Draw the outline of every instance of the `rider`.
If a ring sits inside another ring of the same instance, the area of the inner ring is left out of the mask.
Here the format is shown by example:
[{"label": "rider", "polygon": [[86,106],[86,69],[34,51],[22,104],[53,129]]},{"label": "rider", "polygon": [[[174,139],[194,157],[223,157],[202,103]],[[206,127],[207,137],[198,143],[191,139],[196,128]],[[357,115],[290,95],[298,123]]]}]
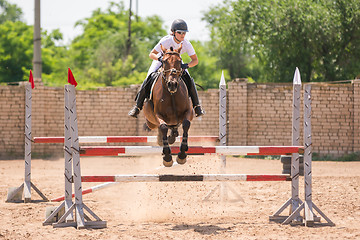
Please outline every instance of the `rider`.
[{"label": "rider", "polygon": [[184,70],[182,76],[181,76],[185,83],[188,89],[188,92],[191,98],[196,117],[198,117],[205,114],[200,105],[198,96],[195,84],[193,78],[189,74],[187,69],[196,66],[198,63],[198,59],[194,49],[192,45],[189,41],[185,39],[186,32],[188,32],[187,24],[183,19],[178,19],[173,22],[171,28],[171,34],[166,36],[162,38],[149,54],[149,56],[153,61],[148,71],[147,76],[142,85],[136,97],[136,105],[132,108],[128,114],[136,119],[143,106],[145,98],[150,96],[150,89],[153,82],[156,78],[156,71],[161,67],[162,63],[162,59],[163,53],[161,49],[161,44],[168,50],[171,46],[174,49],[178,49],[182,45],[182,49],[180,54],[186,52],[192,60],[188,63],[182,63],[180,67]]}]

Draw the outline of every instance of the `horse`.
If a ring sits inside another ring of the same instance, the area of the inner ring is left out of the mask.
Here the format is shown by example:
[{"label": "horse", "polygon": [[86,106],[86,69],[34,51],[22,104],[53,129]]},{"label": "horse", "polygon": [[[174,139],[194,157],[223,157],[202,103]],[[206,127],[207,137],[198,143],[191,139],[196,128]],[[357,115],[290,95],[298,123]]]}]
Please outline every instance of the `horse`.
[{"label": "horse", "polygon": [[[151,130],[158,128],[158,144],[163,147],[162,153],[163,155],[163,165],[170,168],[173,164],[170,145],[174,143],[178,134],[179,136],[178,129],[182,124],[183,133],[182,140],[180,147],[180,151],[177,156],[176,161],[180,164],[185,164],[188,150],[188,142],[187,144],[188,133],[194,113],[189,97],[187,88],[184,82],[181,78],[183,71],[181,67],[182,60],[180,54],[182,46],[175,50],[173,48],[167,49],[161,45],[161,47],[163,54],[163,64],[159,71],[161,72],[156,79],[153,87],[151,100],[147,100],[144,105],[144,114],[146,122],[144,125],[144,129]],[[171,132],[169,136],[167,136],[169,128]]]}]

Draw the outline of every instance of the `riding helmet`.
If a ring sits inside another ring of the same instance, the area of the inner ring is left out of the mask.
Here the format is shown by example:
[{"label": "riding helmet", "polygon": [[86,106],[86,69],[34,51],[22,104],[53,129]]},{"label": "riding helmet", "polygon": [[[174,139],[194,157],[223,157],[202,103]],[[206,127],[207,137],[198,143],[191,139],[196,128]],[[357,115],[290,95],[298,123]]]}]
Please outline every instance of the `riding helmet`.
[{"label": "riding helmet", "polygon": [[177,20],[174,20],[171,26],[171,31],[176,32],[174,31],[179,31],[188,32],[188,28],[186,22],[184,20],[180,19],[175,19]]}]

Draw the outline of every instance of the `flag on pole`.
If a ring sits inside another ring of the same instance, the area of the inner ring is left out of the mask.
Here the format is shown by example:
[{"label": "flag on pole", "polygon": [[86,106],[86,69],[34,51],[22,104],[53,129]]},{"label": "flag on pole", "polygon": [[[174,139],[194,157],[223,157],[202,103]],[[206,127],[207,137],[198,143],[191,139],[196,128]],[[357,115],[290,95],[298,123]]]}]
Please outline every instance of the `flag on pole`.
[{"label": "flag on pole", "polygon": [[75,86],[76,88],[77,84],[77,83],[70,68],[68,68],[68,83],[70,83],[70,84]]},{"label": "flag on pole", "polygon": [[30,70],[29,82],[31,83],[31,88],[34,89],[35,85],[34,86],[34,81],[32,71]]}]

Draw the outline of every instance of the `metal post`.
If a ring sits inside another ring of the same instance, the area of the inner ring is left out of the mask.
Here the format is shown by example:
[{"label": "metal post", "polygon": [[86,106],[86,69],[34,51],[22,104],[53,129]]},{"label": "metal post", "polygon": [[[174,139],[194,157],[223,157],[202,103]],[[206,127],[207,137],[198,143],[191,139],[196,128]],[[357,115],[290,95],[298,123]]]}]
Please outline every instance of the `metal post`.
[{"label": "metal post", "polygon": [[6,202],[16,202],[22,200],[22,195],[24,195],[24,202],[26,203],[31,202],[31,187],[35,190],[44,201],[48,201],[44,194],[31,182],[31,153],[32,131],[31,127],[32,123],[31,121],[32,113],[32,88],[33,82],[32,73],[30,70],[30,78],[29,83],[25,83],[25,143],[25,157],[24,155],[25,163],[25,174],[24,183],[20,187],[16,188],[11,188],[8,193],[8,196]]},{"label": "metal post", "polygon": [[[57,222],[52,225],[55,227],[64,227],[73,226],[78,229],[82,229],[87,227],[94,228],[106,228],[106,221],[102,221],[92,210],[83,203],[82,196],[81,167],[80,169],[80,152],[77,118],[75,85],[66,85],[65,88],[65,162],[65,200],[43,223],[43,225],[51,224],[52,219],[58,212],[59,214],[61,208],[66,208],[65,212]],[[74,183],[75,203],[72,203],[72,194],[70,189],[72,189],[72,183]],[[84,213],[84,209],[96,220],[91,221],[90,217]],[[75,221],[71,221],[73,218],[73,211],[75,211]],[[72,164],[72,171],[71,168],[71,162]]]},{"label": "metal post", "polygon": [[80,229],[85,227],[84,210],[83,211],[82,191],[81,174],[80,165],[80,158],[78,136],[78,131],[77,116],[76,105],[75,86],[71,85],[68,85],[69,97],[69,102],[70,122],[71,126],[70,130],[71,138],[71,142],[73,166],[73,177],[75,196],[75,211],[77,224],[77,228]]},{"label": "metal post", "polygon": [[[302,202],[299,198],[299,154],[293,152],[291,162],[291,179],[292,177],[291,186],[291,197],[271,216],[269,218],[270,221],[279,221],[283,223],[283,224],[288,223],[293,220],[294,224],[303,222],[299,212],[294,211],[299,208],[299,206]],[[301,86],[301,82],[300,73],[297,67],[294,74],[293,83],[293,88],[292,121],[292,146],[299,146],[300,132],[300,110]],[[289,205],[290,207],[290,216],[279,216]]]},{"label": "metal post", "polygon": [[327,225],[332,226],[336,225],[315,205],[312,200],[312,141],[311,118],[311,113],[312,109],[311,104],[312,101],[311,96],[311,84],[305,85],[304,100],[304,165],[305,187],[305,195],[304,210],[305,226],[313,226],[315,221],[320,221],[316,216],[313,211],[314,208],[327,222]]},{"label": "metal post", "polygon": [[[221,79],[219,85],[219,134],[220,146],[226,146],[227,142],[226,140],[227,136],[226,131],[227,124],[226,111],[227,102],[226,95],[226,84],[224,76],[224,74],[222,71]],[[220,186],[220,192],[221,200],[223,201],[227,198],[227,194],[226,183],[221,183]],[[226,173],[226,156],[221,154],[220,158],[221,162],[221,166],[220,170],[222,174]]]},{"label": "metal post", "polygon": [[[70,85],[65,85],[64,96],[65,96],[64,105],[64,148],[65,170],[64,174],[65,178],[65,200],[64,198],[65,206],[65,212],[69,211],[73,203],[72,200],[72,173],[73,175],[72,166],[72,155],[71,142],[71,138],[70,127],[71,129],[70,120],[70,116],[69,91],[68,86]],[[72,210],[71,212],[67,217],[65,221],[67,222],[69,221],[73,221],[73,215]]]},{"label": "metal post", "polygon": [[[301,82],[300,73],[298,68],[296,68],[294,77],[293,82],[293,104],[292,127],[292,146],[300,146],[300,110],[301,86]],[[292,192],[290,214],[299,207],[301,201],[299,198],[299,164],[300,160],[299,157],[299,153],[293,153],[291,160],[291,191]],[[295,218],[297,222],[301,222],[302,220],[299,213],[298,213]]]},{"label": "metal post", "polygon": [[33,62],[34,78],[39,79],[41,79],[42,68],[41,51],[41,34],[40,7],[40,0],[35,0],[34,3],[35,7],[34,18],[34,40],[33,38],[34,47]]},{"label": "metal post", "polygon": [[24,203],[31,202],[31,141],[32,137],[31,132],[31,128],[32,96],[32,90],[31,85],[32,84],[28,83],[25,86],[25,172],[24,193]]},{"label": "metal post", "polygon": [[[219,85],[219,136],[220,144],[218,145],[224,146],[228,145],[227,144],[227,125],[226,108],[227,104],[226,95],[226,84],[224,76],[224,75],[223,71],[222,74]],[[218,185],[209,192],[209,194],[202,200],[207,201],[215,191],[219,190],[220,198],[222,202],[228,198],[228,194],[227,190],[229,190],[236,196],[236,200],[243,201],[244,201],[242,197],[233,189],[226,183],[221,183]],[[220,172],[222,173],[226,173],[226,156],[224,155],[220,155],[221,164],[220,168]]]}]

